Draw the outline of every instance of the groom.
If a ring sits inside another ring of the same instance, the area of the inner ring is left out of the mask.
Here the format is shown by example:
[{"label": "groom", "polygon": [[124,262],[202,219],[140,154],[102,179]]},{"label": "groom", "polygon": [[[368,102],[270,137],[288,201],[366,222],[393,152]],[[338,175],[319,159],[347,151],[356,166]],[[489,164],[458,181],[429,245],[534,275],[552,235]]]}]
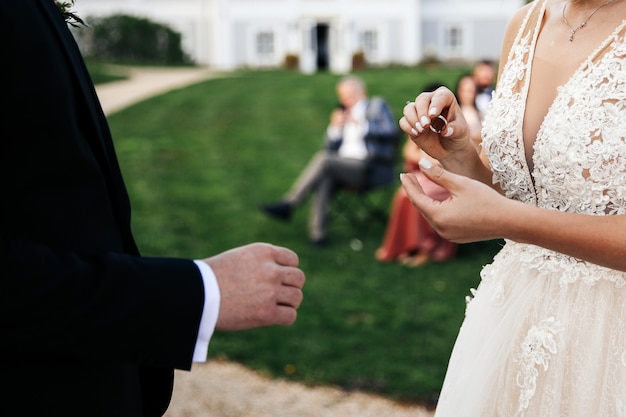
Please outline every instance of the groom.
[{"label": "groom", "polygon": [[4,61],[0,67],[0,123],[2,131],[0,158],[2,201],[0,216],[0,376],[4,382],[0,394],[0,416],[160,417],[167,408],[171,396],[174,368],[189,370],[193,361],[204,361],[213,330],[237,330],[270,325],[289,325],[295,321],[305,278],[298,266],[298,256],[288,249],[260,243],[238,248],[201,260],[140,257],[130,229],[130,207],[107,124],[89,76],[73,38],[53,0],[0,0],[0,51]]}]

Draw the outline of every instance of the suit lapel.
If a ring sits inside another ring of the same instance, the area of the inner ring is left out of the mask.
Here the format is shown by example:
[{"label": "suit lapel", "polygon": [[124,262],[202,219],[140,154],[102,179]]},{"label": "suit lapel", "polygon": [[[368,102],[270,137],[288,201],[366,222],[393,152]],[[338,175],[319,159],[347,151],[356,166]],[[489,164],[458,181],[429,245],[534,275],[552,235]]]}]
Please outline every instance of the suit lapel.
[{"label": "suit lapel", "polygon": [[54,4],[53,0],[36,0],[40,6],[50,23],[61,45],[68,63],[68,67],[72,72],[71,76],[78,85],[77,90],[81,93],[77,98],[86,109],[92,123],[85,121],[85,125],[88,130],[85,138],[91,145],[108,182],[110,190],[111,199],[117,208],[116,213],[128,247],[131,252],[138,252],[130,231],[130,204],[117,159],[107,121],[101,107],[93,84],[81,54],[75,41],[60,13]]},{"label": "suit lapel", "polygon": [[95,127],[94,132],[98,137],[102,155],[109,165],[108,154],[110,150],[105,145],[103,134],[108,133],[108,128],[95,91],[91,82],[81,54],[76,45],[71,34],[52,0],[39,0],[40,3],[53,28],[69,62],[73,75],[74,81],[78,83],[84,99],[83,104],[87,106],[88,112],[92,119]]}]

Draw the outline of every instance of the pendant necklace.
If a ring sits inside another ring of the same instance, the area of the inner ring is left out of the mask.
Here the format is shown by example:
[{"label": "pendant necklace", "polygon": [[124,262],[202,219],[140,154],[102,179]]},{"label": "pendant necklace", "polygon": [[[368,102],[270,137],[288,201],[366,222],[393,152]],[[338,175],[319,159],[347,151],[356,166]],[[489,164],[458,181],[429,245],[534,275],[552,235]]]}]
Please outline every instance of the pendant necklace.
[{"label": "pendant necklace", "polygon": [[609,0],[599,6],[585,19],[583,21],[578,27],[572,28],[565,16],[565,12],[568,2],[565,2],[562,12],[562,16],[563,20],[570,30],[570,34],[568,38],[569,41],[572,42],[574,38],[575,33],[581,29],[586,26],[587,23],[596,12],[602,8],[614,2],[616,0]]}]

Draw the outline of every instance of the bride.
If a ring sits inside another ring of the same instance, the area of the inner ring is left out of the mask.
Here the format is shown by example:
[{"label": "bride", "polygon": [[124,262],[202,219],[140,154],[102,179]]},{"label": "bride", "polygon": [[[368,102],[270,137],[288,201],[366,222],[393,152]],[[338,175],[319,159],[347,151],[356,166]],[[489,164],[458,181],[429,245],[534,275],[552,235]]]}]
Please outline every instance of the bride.
[{"label": "bride", "polygon": [[[481,283],[473,293],[452,354],[436,413],[436,417],[557,416],[577,417],[626,415],[626,0],[536,0],[522,8],[511,20],[505,36],[497,88],[485,123],[480,155],[469,141],[468,127],[453,94],[445,88],[422,94],[405,106],[400,126],[425,151],[441,162],[441,166],[422,159],[421,171],[452,194],[446,201],[436,201],[424,194],[413,174],[402,174],[402,182],[411,200],[443,237],[460,243],[504,237],[506,244],[481,274]],[[439,134],[430,129],[432,120],[444,118],[447,122]]]}]

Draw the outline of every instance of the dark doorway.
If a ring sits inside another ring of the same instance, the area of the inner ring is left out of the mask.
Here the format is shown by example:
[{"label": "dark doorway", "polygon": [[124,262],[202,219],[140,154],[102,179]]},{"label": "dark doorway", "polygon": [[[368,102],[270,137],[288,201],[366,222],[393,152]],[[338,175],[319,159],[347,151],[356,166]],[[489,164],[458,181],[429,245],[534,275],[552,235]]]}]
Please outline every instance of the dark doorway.
[{"label": "dark doorway", "polygon": [[329,29],[329,25],[321,23],[314,26],[314,34],[313,34],[316,47],[316,62],[318,70],[328,70],[329,66],[329,49],[328,45]]}]

